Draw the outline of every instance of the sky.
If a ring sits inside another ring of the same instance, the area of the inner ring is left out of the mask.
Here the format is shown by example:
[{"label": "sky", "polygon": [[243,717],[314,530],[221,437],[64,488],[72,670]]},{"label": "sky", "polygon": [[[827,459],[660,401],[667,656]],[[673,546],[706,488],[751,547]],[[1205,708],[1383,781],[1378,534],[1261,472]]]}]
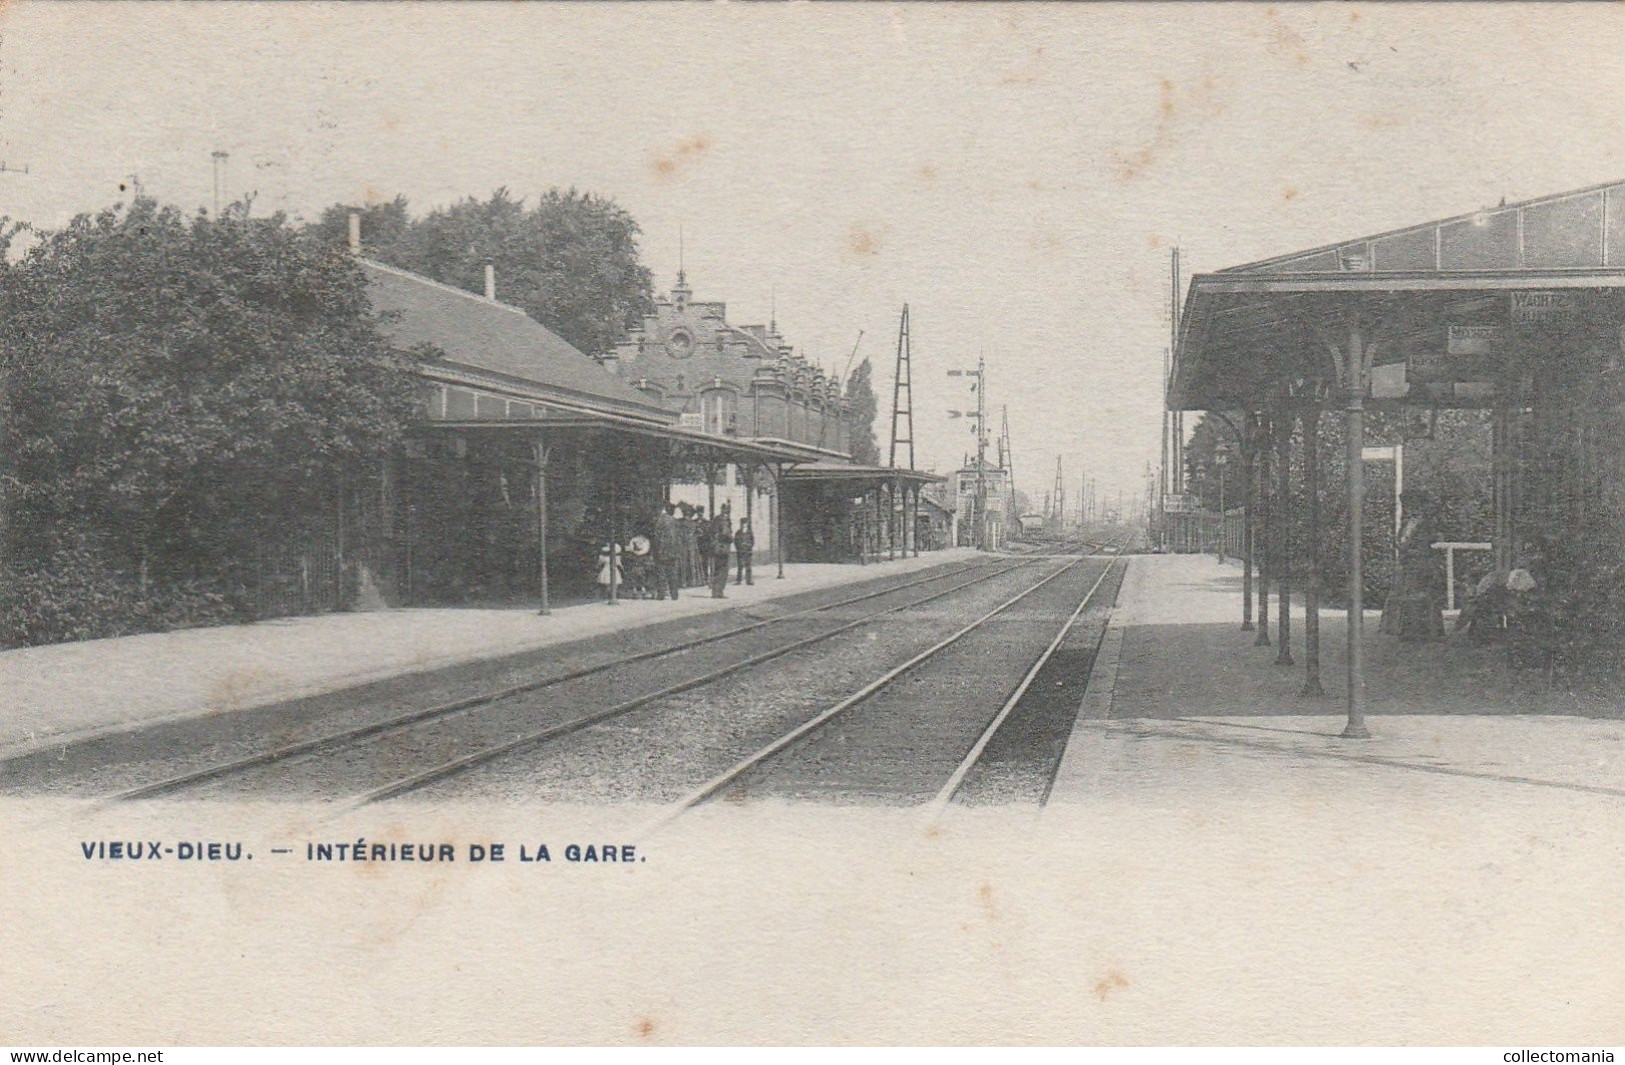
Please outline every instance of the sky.
[{"label": "sky", "polygon": [[193,208],[213,200],[211,151],[227,151],[227,197],[254,193],[256,209],[309,218],[331,203],[406,197],[416,213],[504,186],[520,197],[571,185],[613,198],[637,218],[657,290],[670,288],[682,253],[697,300],[724,300],[736,325],[765,321],[775,307],[782,334],[811,360],[842,373],[853,349],[875,361],[885,455],[899,312],[910,305],[916,466],[949,471],[975,446],[966,424],[946,412],[975,406],[964,379],[946,377],[986,356],[993,429],[1007,411],[1018,487],[1042,501],[1061,458],[1070,495],[1083,475],[1095,476],[1100,499],[1143,491],[1145,465],[1158,461],[1162,370],[1169,332],[1170,248],[1180,246],[1188,274],[1625,176],[1625,5],[1316,5],[460,4],[75,4],[14,0],[0,8],[0,162],[29,171],[0,173],[0,214],[49,226],[117,201],[132,176],[158,198]]}]

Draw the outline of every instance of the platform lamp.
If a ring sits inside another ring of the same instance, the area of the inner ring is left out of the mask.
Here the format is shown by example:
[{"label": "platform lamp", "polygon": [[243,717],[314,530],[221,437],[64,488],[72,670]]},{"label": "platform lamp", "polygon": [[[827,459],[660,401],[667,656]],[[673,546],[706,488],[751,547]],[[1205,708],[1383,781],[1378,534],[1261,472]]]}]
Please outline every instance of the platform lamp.
[{"label": "platform lamp", "polygon": [[1214,462],[1218,472],[1219,486],[1219,527],[1217,553],[1217,560],[1221,565],[1225,563],[1225,541],[1228,529],[1225,498],[1226,480],[1226,473],[1230,452],[1230,444],[1221,438],[1215,445]]}]

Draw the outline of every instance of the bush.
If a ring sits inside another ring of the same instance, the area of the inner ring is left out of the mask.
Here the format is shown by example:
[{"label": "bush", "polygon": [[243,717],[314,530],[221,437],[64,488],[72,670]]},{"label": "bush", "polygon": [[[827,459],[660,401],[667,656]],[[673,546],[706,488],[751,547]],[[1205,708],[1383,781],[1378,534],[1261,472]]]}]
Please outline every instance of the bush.
[{"label": "bush", "polygon": [[0,648],[102,638],[244,620],[246,613],[235,598],[195,580],[171,586],[149,585],[144,591],[139,578],[110,569],[93,548],[81,542],[55,550],[42,566],[13,565],[0,572]]}]

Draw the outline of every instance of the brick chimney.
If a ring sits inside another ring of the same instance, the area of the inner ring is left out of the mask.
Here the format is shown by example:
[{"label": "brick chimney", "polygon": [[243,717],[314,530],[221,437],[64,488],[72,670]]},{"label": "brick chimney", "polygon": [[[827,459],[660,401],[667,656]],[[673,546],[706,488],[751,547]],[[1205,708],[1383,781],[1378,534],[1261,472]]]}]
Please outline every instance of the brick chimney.
[{"label": "brick chimney", "polygon": [[361,216],[359,211],[351,210],[348,216],[348,247],[351,254],[359,256],[362,250],[361,237]]}]

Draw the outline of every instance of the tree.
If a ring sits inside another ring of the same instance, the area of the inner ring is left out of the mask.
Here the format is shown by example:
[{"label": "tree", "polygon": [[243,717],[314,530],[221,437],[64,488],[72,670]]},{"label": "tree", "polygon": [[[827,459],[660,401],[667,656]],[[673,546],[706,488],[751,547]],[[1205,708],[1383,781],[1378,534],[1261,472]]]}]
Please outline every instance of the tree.
[{"label": "tree", "polygon": [[[549,190],[530,207],[501,187],[485,201],[470,197],[412,220],[404,197],[365,209],[362,216],[363,245],[369,257],[469,291],[483,292],[485,264],[495,266],[499,299],[519,307],[584,352],[595,355],[607,351],[653,304],[650,272],[641,263],[637,241],[642,231],[630,214],[609,199],[575,190]],[[338,245],[347,239],[349,207],[334,205],[310,229],[322,239]]]},{"label": "tree", "polygon": [[352,261],[293,229],[281,215],[252,219],[245,204],[214,217],[192,217],[141,196],[47,234],[7,271],[0,297],[0,504],[6,515],[0,635],[6,642],[37,642],[160,627],[175,619],[165,612],[242,610],[256,552],[303,529],[310,513],[330,504],[343,479],[375,468],[412,415],[416,386],[410,360],[394,352],[377,330],[364,278]]},{"label": "tree", "polygon": [[874,424],[878,409],[878,402],[872,386],[872,365],[867,356],[849,376],[844,395],[850,409],[850,451],[855,462],[864,465],[878,465],[880,457],[874,431]]}]

